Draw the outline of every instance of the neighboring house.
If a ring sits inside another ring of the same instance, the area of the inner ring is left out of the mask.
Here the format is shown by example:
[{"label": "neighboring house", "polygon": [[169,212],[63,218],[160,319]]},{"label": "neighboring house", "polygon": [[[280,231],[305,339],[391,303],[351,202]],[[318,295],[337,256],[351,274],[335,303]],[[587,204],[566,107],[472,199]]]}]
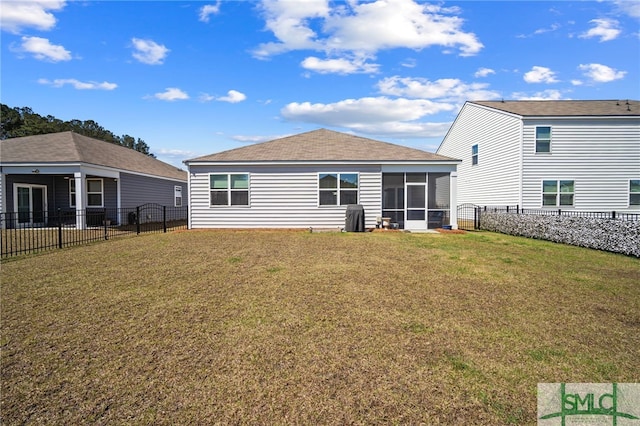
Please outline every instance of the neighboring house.
[{"label": "neighboring house", "polygon": [[473,203],[479,205],[519,206],[523,208],[587,211],[640,211],[640,103],[636,101],[597,100],[577,101],[480,101],[466,102],[438,149],[437,154],[463,159],[458,169],[458,204]]},{"label": "neighboring house", "polygon": [[184,161],[189,168],[189,228],[344,228],[347,205],[361,205],[364,210],[366,228],[376,227],[377,218],[387,217],[400,228],[410,230],[424,230],[450,224],[456,225],[455,197],[457,160],[419,150],[324,129],[313,131]]},{"label": "neighboring house", "polygon": [[[186,172],[149,156],[125,147],[87,137],[71,132],[63,132],[0,140],[0,213],[17,213],[21,226],[43,226],[60,209],[66,211],[103,211],[109,216],[105,218],[120,224],[127,221],[120,209],[136,207],[148,203],[156,203],[172,207],[186,205],[187,176]],[[74,220],[79,228],[86,226],[79,213]]]}]

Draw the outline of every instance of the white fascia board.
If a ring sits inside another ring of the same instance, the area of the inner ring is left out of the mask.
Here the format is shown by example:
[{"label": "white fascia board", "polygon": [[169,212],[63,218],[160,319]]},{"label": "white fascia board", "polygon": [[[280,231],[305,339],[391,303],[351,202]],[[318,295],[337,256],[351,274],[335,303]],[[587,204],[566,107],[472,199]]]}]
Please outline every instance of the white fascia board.
[{"label": "white fascia board", "polygon": [[617,116],[607,115],[605,116],[524,116],[521,118],[525,121],[532,120],[628,120],[632,121],[634,120],[640,122],[640,116]]},{"label": "white fascia board", "polygon": [[399,165],[417,165],[421,166],[440,165],[456,165],[462,162],[462,160],[453,159],[451,160],[440,160],[426,161],[422,160],[410,161],[347,161],[261,161],[255,162],[251,161],[243,162],[211,162],[207,161],[197,162],[191,162],[185,163],[189,166],[212,166],[216,167],[227,166],[316,166],[320,165],[325,166],[339,166],[343,165],[347,166],[354,165],[372,166]]},{"label": "white fascia board", "polygon": [[124,173],[152,178],[184,183],[186,183],[187,179],[183,180],[162,176],[115,168],[84,163],[9,163],[0,164],[3,173],[10,174],[32,174],[31,169],[37,168],[41,174],[72,174],[75,172],[81,171],[87,174],[96,175],[101,177],[114,178],[120,178],[120,173]]}]

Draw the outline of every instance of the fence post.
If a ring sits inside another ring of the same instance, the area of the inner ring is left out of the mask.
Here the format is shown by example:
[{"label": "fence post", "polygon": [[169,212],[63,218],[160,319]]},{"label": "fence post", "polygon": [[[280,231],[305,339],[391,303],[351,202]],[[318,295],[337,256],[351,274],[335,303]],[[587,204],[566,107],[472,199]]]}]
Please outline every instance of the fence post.
[{"label": "fence post", "polygon": [[166,211],[166,205],[163,205],[163,230],[165,234],[167,231]]},{"label": "fence post", "polygon": [[62,228],[62,218],[61,209],[59,208],[57,209],[58,215],[58,248],[62,249],[63,247]]},{"label": "fence post", "polygon": [[141,231],[140,230],[140,208],[138,205],[136,208],[136,233],[139,235]]},{"label": "fence post", "polygon": [[103,239],[108,240],[108,235],[107,216],[107,211],[105,207],[103,217],[104,237],[105,238]]}]

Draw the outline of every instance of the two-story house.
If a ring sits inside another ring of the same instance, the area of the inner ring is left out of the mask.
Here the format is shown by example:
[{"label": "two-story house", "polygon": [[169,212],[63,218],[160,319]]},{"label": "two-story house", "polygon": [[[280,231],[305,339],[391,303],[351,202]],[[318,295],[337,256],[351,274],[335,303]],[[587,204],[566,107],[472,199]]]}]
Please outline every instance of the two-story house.
[{"label": "two-story house", "polygon": [[458,166],[457,204],[471,203],[486,206],[518,206],[531,209],[555,209],[585,211],[640,211],[640,102],[633,100],[563,100],[559,101],[480,101],[466,102],[438,149],[436,154],[462,159],[462,163]]}]

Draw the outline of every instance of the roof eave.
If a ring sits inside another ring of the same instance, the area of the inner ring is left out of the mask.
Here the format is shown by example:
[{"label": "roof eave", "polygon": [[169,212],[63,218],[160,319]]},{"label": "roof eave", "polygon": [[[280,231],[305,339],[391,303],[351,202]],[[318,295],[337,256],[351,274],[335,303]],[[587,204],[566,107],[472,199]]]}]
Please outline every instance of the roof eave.
[{"label": "roof eave", "polygon": [[306,166],[317,165],[350,165],[354,164],[361,165],[384,165],[395,164],[418,165],[448,165],[459,164],[463,160],[453,159],[438,159],[436,160],[338,160],[319,160],[313,161],[291,160],[246,161],[217,161],[203,160],[199,161],[193,160],[186,160],[184,163],[188,166],[192,165],[203,166],[282,166],[284,165],[289,166],[294,165],[298,166],[302,165]]}]

